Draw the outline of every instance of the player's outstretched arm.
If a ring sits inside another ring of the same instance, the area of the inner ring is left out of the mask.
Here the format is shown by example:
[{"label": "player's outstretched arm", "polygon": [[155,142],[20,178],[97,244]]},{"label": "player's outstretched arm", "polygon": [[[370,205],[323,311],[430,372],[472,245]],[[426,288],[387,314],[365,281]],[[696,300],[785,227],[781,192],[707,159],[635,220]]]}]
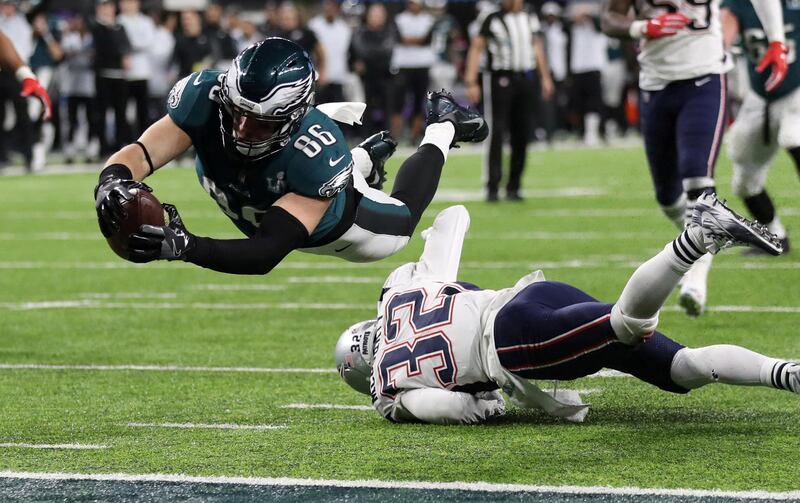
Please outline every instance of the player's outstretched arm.
[{"label": "player's outstretched arm", "polygon": [[767,68],[771,69],[770,75],[765,84],[766,91],[770,92],[778,88],[788,74],[787,49],[785,42],[785,35],[783,17],[782,2],[775,0],[750,0],[763,27],[769,43],[767,50],[756,69],[760,73],[764,72]]},{"label": "player's outstretched arm", "polygon": [[52,115],[52,107],[51,100],[46,90],[42,87],[33,71],[25,64],[15,49],[11,41],[7,36],[0,32],[0,71],[7,72],[13,74],[22,85],[21,95],[26,97],[30,96],[36,98],[42,103],[42,119],[49,120]]},{"label": "player's outstretched arm", "polygon": [[726,50],[733,46],[740,29],[739,21],[735,14],[727,7],[720,8],[720,18],[723,35],[723,42]]},{"label": "player's outstretched arm", "polygon": [[668,12],[652,19],[634,20],[630,13],[633,6],[633,0],[609,0],[603,8],[601,19],[601,26],[604,33],[609,36],[617,38],[650,39],[673,36],[686,27],[690,20],[687,16],[679,12]]},{"label": "player's outstretched arm", "polygon": [[303,246],[322,218],[332,200],[306,197],[290,193],[280,198],[263,216],[256,235],[248,239],[222,240],[195,236],[187,230],[174,206],[164,205],[170,217],[170,223],[163,227],[143,225],[139,232],[131,236],[129,246],[132,262],[149,262],[155,260],[183,260],[215,271],[233,274],[266,274],[293,250]]},{"label": "player's outstretched arm", "polygon": [[141,182],[144,178],[182,153],[191,146],[191,139],[172,120],[169,116],[165,116],[147,129],[136,143],[124,147],[110,157],[100,175],[94,192],[96,208],[100,229],[104,236],[109,237],[113,231],[119,228],[119,224],[124,217],[122,202],[134,198],[132,190],[137,189],[151,190]]},{"label": "player's outstretched arm", "polygon": [[439,424],[473,424],[482,422],[490,418],[501,416],[505,413],[505,403],[500,393],[480,393],[484,398],[469,393],[452,391],[436,388],[406,390],[397,395],[391,414],[391,419],[397,422],[421,422]]}]

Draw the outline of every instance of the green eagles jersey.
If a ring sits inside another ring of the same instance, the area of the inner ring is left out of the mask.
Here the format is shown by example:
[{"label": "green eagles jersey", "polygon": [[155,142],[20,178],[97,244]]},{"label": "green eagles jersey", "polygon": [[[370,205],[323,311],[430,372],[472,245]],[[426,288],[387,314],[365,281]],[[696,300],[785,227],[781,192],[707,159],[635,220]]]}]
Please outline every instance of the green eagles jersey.
[{"label": "green eagles jersey", "polygon": [[192,74],[175,84],[167,100],[167,111],[172,120],[189,135],[196,152],[196,172],[201,184],[222,210],[244,234],[251,237],[256,233],[263,213],[287,192],[309,197],[334,199],[332,203],[309,239],[307,246],[314,246],[339,224],[345,209],[346,187],[351,184],[353,164],[351,154],[339,127],[328,116],[313,108],[305,115],[298,130],[281,150],[262,160],[247,162],[232,159],[225,150],[220,129],[220,106],[216,100],[223,71],[204,70]]},{"label": "green eagles jersey", "polygon": [[759,95],[768,100],[774,100],[787,95],[800,86],[800,68],[796,61],[796,49],[800,39],[800,0],[782,0],[786,39],[786,45],[788,50],[787,59],[789,66],[787,77],[781,85],[774,91],[768,94],[765,90],[765,84],[770,74],[769,68],[762,73],[756,73],[756,67],[766,52],[768,45],[768,41],[750,0],[723,0],[722,7],[728,8],[739,19],[741,40],[747,59],[749,76],[752,89]]}]

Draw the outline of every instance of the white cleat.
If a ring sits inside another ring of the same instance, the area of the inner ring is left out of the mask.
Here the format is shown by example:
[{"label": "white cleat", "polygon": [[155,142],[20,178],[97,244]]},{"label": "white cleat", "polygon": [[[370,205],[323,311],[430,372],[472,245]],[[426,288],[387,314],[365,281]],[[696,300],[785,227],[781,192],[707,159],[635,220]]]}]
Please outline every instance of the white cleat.
[{"label": "white cleat", "polygon": [[695,317],[702,315],[705,311],[707,295],[707,279],[713,258],[711,254],[706,254],[696,261],[682,279],[680,283],[681,288],[679,293],[678,302],[688,316]]},{"label": "white cleat", "polygon": [[734,246],[749,246],[760,249],[771,255],[779,255],[784,251],[779,239],[762,224],[745,219],[726,206],[724,202],[719,200],[714,193],[706,192],[697,199],[692,217],[691,225],[699,226],[702,232],[705,247],[709,253],[715,254],[726,248]]},{"label": "white cleat", "polygon": [[794,364],[794,370],[790,371],[789,380],[789,388],[792,392],[796,394],[800,394],[800,364]]}]

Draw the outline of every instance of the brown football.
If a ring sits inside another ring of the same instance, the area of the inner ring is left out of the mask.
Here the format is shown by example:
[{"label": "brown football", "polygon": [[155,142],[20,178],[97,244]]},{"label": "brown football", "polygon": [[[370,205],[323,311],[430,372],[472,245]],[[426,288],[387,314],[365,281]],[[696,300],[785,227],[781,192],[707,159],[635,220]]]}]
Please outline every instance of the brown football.
[{"label": "brown football", "polygon": [[149,191],[142,189],[132,189],[134,196],[130,201],[123,201],[122,205],[128,216],[120,222],[120,228],[107,239],[108,244],[116,254],[125,259],[129,260],[128,244],[129,236],[138,231],[142,225],[164,226],[166,224],[164,212],[158,199]]}]

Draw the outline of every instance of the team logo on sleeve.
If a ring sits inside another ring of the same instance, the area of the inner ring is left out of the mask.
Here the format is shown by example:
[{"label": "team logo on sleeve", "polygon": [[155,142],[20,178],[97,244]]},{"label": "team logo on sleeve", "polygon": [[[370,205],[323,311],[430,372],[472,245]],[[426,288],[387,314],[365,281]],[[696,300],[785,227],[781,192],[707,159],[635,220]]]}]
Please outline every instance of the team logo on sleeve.
[{"label": "team logo on sleeve", "polygon": [[352,160],[348,165],[327,182],[320,187],[318,192],[321,197],[330,198],[345,188],[349,182],[352,173],[353,165]]},{"label": "team logo on sleeve", "polygon": [[189,80],[189,75],[176,83],[171,90],[169,94],[167,102],[169,107],[173,109],[178,108],[181,98],[182,94]]}]

